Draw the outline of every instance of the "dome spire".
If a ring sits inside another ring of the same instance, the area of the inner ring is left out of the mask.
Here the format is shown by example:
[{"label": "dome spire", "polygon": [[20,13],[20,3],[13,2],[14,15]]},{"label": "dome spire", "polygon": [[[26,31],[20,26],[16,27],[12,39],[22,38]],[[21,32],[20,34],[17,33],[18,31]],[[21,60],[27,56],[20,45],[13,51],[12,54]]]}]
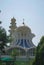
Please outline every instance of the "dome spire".
[{"label": "dome spire", "polygon": [[25,27],[24,19],[23,17],[23,24]]},{"label": "dome spire", "polygon": [[24,19],[23,17],[23,21],[24,23]]}]

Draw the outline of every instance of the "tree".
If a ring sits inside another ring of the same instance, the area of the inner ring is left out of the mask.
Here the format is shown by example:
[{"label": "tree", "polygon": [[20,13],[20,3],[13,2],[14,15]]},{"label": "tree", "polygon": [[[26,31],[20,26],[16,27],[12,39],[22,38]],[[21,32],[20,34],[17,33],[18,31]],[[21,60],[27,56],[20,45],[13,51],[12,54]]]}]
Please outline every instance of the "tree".
[{"label": "tree", "polygon": [[35,60],[33,63],[33,65],[44,65],[44,36],[41,37],[43,38],[41,38],[39,43],[37,47],[36,53]]},{"label": "tree", "polygon": [[40,65],[44,65],[44,43],[39,52],[40,54]]},{"label": "tree", "polygon": [[43,46],[44,42],[44,36],[41,37],[43,38],[41,38],[39,43],[37,47],[37,52],[39,52],[40,48]]},{"label": "tree", "polygon": [[4,53],[5,53],[5,49],[4,51],[6,45],[7,48],[7,44],[5,44],[9,42],[9,35],[8,37],[4,28],[0,27],[0,51]]},{"label": "tree", "polygon": [[16,57],[18,54],[17,48],[14,48],[12,51],[11,55],[12,57]]},{"label": "tree", "polygon": [[2,23],[0,20],[0,25]]}]

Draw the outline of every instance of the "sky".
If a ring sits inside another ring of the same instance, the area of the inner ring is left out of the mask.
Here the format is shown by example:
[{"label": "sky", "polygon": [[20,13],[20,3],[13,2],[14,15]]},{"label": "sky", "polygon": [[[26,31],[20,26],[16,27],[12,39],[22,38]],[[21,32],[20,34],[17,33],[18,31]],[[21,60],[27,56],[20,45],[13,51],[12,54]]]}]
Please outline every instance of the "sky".
[{"label": "sky", "polygon": [[34,41],[32,42],[36,45],[38,45],[39,42],[41,37],[44,35],[44,0],[0,0],[0,11],[1,9],[0,17],[0,21],[2,21],[2,25],[6,30],[8,35],[10,33],[8,32],[11,20],[11,18],[14,18],[12,17],[16,18],[16,20],[17,26],[21,26],[23,22],[23,17],[24,19],[24,21],[25,25],[29,27],[29,29],[30,27],[33,34],[34,32],[35,36],[32,41]]}]

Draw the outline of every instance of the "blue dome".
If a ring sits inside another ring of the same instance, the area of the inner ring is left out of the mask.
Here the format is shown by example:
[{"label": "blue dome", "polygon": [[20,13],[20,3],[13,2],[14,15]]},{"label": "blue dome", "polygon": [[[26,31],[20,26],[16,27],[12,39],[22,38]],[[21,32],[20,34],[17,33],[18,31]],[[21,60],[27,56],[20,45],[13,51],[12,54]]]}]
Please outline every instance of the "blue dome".
[{"label": "blue dome", "polygon": [[29,42],[29,40],[25,39],[18,39],[17,43],[15,44],[18,46],[24,48],[30,48],[34,46],[34,45]]}]

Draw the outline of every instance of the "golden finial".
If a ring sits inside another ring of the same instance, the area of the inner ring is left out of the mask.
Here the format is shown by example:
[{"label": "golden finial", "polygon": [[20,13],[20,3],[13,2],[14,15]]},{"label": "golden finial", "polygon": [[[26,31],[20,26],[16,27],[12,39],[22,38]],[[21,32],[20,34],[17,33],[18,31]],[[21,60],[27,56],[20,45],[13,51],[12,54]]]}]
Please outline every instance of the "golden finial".
[{"label": "golden finial", "polygon": [[24,17],[23,20],[23,25],[25,25],[24,21]]}]

